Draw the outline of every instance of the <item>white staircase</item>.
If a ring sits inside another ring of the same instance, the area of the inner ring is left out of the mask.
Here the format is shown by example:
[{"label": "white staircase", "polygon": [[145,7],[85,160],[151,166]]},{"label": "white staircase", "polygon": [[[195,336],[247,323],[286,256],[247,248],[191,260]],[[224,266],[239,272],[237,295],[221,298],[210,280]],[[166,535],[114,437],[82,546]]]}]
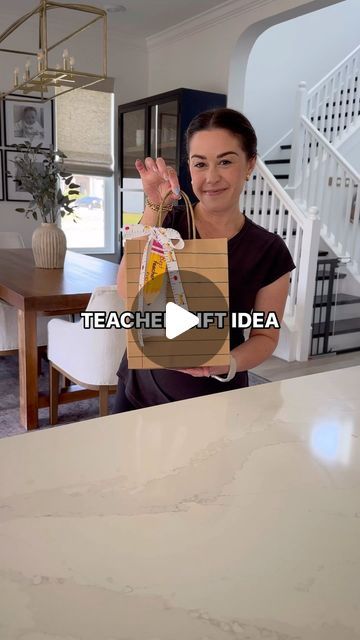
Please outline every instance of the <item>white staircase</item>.
[{"label": "white staircase", "polygon": [[[293,274],[281,332],[281,340],[274,354],[287,360],[306,360],[310,354],[320,353],[326,343],[326,351],[352,350],[360,346],[360,176],[341,155],[337,148],[360,128],[360,45],[308,92],[305,83],[299,83],[294,129],[289,131],[258,160],[253,182],[249,184],[243,198],[244,209],[257,223],[283,236],[297,266]],[[332,287],[333,295],[327,298],[327,287]],[[312,332],[316,338],[317,348],[311,340]]]},{"label": "white staircase", "polygon": [[279,343],[273,354],[287,361],[304,361],[308,359],[311,336],[311,326],[312,302],[315,291],[315,283],[316,263],[320,232],[320,221],[315,207],[311,208],[306,212],[301,210],[271,173],[262,160],[258,158],[252,179],[241,197],[240,207],[256,223],[282,236],[290,251],[297,268],[292,273]]}]

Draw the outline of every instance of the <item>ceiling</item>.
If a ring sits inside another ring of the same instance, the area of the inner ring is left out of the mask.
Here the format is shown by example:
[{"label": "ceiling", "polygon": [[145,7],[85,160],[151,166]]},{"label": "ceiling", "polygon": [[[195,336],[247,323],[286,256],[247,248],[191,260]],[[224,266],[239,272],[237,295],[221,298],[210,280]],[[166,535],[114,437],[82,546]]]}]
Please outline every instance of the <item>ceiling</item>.
[{"label": "ceiling", "polygon": [[[89,4],[107,9],[121,5],[126,7],[126,11],[108,13],[109,24],[129,34],[146,37],[159,32],[210,9],[225,4],[220,0],[78,0],[83,4]],[[38,5],[38,0],[1,0],[0,17],[0,33],[9,26],[8,15],[15,20]],[[67,3],[76,3],[76,0],[66,0]]]}]

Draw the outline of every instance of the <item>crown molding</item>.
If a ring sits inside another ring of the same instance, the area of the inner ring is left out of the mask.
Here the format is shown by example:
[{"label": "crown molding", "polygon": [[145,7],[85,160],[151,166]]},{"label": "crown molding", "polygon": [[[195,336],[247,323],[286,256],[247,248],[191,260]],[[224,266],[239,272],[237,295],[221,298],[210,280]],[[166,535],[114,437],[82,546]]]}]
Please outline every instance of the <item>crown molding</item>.
[{"label": "crown molding", "polygon": [[228,0],[225,3],[201,13],[194,17],[186,20],[160,32],[152,35],[146,38],[147,46],[149,51],[153,51],[160,47],[185,38],[191,35],[207,29],[213,26],[233,19],[243,14],[257,9],[273,3],[273,0]]}]

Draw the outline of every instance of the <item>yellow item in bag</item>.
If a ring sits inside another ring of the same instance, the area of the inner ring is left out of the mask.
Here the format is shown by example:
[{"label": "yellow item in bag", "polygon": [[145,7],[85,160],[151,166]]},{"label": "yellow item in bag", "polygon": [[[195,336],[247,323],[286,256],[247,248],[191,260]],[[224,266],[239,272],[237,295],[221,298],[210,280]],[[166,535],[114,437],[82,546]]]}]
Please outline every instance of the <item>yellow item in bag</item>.
[{"label": "yellow item in bag", "polygon": [[162,287],[167,268],[162,245],[155,240],[153,240],[150,254],[146,268],[144,289],[143,291],[145,304],[151,304],[158,296]]}]

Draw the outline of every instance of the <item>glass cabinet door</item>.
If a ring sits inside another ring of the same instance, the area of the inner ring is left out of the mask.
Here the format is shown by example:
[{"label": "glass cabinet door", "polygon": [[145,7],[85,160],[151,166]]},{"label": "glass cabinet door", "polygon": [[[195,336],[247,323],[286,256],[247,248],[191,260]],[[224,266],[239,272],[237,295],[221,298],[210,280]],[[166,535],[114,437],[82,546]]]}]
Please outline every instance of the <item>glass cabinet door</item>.
[{"label": "glass cabinet door", "polygon": [[175,100],[155,105],[151,107],[150,122],[151,122],[150,131],[150,154],[152,158],[162,157],[166,163],[177,170],[176,161],[177,163],[177,147],[178,125],[178,101]]},{"label": "glass cabinet door", "polygon": [[144,159],[145,155],[145,117],[146,113],[145,108],[132,111],[123,114],[123,120],[122,124],[123,130],[122,168],[122,174],[123,178],[138,178],[139,175],[135,167],[135,161],[137,158]]},{"label": "glass cabinet door", "polygon": [[128,224],[137,223],[142,215],[144,207],[144,198],[141,179],[135,165],[136,158],[144,161],[146,144],[145,135],[145,125],[146,111],[145,107],[140,109],[127,112],[122,114],[122,127],[121,180],[120,188],[121,192],[121,225]]}]

